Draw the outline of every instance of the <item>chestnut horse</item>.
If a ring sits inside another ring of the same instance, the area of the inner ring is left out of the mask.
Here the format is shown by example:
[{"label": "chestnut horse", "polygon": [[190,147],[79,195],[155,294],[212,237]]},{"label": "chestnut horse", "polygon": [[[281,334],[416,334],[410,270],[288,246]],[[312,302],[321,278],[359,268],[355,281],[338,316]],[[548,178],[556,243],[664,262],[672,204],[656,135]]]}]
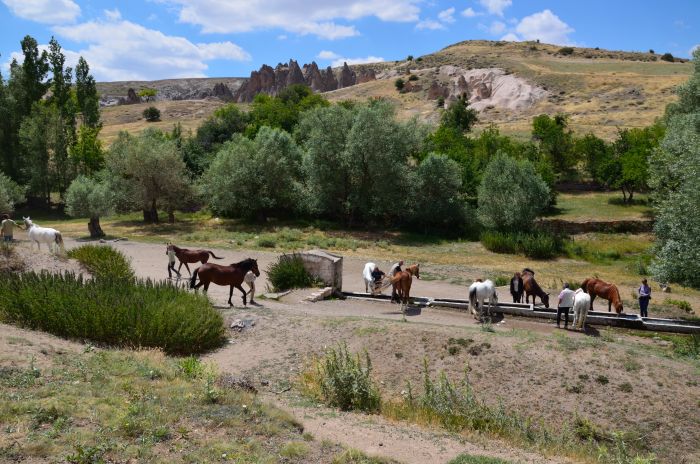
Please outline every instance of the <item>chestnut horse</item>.
[{"label": "chestnut horse", "polygon": [[203,264],[207,263],[210,255],[216,259],[223,259],[214,255],[213,252],[206,250],[192,250],[178,247],[168,242],[166,250],[166,254],[172,249],[180,262],[177,273],[179,273],[183,264],[184,264],[190,275],[193,275],[187,263],[193,263],[200,262]]},{"label": "chestnut horse", "polygon": [[524,268],[521,274],[523,282],[523,286],[526,297],[526,303],[529,303],[529,297],[533,296],[533,306],[536,301],[536,297],[540,297],[541,301],[545,306],[545,308],[549,308],[549,294],[543,291],[539,285],[535,280],[533,271],[527,268]]},{"label": "chestnut horse", "polygon": [[391,278],[391,282],[401,304],[402,314],[404,311],[404,307],[408,305],[410,295],[410,291],[413,275],[420,280],[419,269],[419,264],[406,267],[403,271],[397,273]]},{"label": "chestnut horse", "polygon": [[608,312],[611,312],[611,307],[614,306],[617,314],[621,314],[623,310],[623,304],[618,289],[615,285],[596,278],[590,278],[585,280],[581,285],[585,292],[590,295],[590,311],[593,311],[593,302],[597,296],[608,300]]},{"label": "chestnut horse", "polygon": [[[244,306],[248,304],[246,298],[247,293],[241,286],[244,280],[245,275],[251,270],[258,278],[260,274],[256,259],[248,258],[243,261],[226,266],[219,265],[212,263],[206,263],[196,269],[192,275],[190,283],[190,288],[197,289],[203,285],[205,293],[212,282],[218,285],[225,286],[230,286],[230,290],[228,302],[229,306],[234,306],[231,300],[234,287],[240,290],[243,294],[242,298]],[[196,281],[198,276],[200,280],[198,284]]]}]

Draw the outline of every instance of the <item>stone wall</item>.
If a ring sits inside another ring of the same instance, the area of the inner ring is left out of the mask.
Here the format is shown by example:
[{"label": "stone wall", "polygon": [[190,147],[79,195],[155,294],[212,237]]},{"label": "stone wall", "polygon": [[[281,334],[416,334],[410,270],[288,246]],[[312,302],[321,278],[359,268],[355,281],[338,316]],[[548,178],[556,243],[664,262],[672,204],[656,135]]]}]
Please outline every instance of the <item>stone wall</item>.
[{"label": "stone wall", "polygon": [[343,258],[319,249],[312,250],[298,253],[304,263],[305,268],[311,275],[320,279],[328,286],[333,288],[333,292],[342,292]]}]

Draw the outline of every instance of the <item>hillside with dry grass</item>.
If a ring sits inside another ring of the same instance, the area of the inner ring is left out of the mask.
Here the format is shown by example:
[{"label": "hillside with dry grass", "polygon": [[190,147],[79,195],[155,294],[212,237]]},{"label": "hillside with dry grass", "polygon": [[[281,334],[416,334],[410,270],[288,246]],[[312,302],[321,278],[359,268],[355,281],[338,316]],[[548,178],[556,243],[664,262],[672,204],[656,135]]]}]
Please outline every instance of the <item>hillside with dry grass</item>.
[{"label": "hillside with dry grass", "polygon": [[[551,114],[564,113],[570,115],[570,126],[579,134],[591,132],[611,140],[620,128],[642,127],[652,124],[663,112],[666,104],[674,100],[673,89],[688,78],[692,66],[686,62],[668,62],[660,59],[660,54],[601,50],[590,48],[572,48],[567,55],[559,46],[529,42],[464,41],[447,47],[433,54],[418,57],[412,61],[385,62],[362,66],[372,68],[377,74],[376,80],[325,93],[330,101],[355,100],[361,101],[375,97],[388,98],[396,103],[400,117],[408,118],[416,116],[425,121],[436,121],[439,113],[436,97],[429,89],[437,83],[446,85],[446,68],[454,75],[480,69],[502,69],[504,76],[513,76],[542,92],[542,97],[516,109],[487,105],[480,110],[480,120],[477,130],[493,123],[505,134],[523,138],[528,136],[533,116],[543,113]],[[161,121],[156,126],[169,129],[177,120],[187,129],[193,129],[224,102],[216,99],[160,101],[153,104],[161,110]],[[103,107],[104,128],[102,136],[109,144],[120,130],[139,131],[152,124],[146,123],[141,114],[146,104]],[[410,91],[399,93],[393,84],[399,76],[411,84]],[[412,73],[415,77],[413,81],[407,80]]]}]

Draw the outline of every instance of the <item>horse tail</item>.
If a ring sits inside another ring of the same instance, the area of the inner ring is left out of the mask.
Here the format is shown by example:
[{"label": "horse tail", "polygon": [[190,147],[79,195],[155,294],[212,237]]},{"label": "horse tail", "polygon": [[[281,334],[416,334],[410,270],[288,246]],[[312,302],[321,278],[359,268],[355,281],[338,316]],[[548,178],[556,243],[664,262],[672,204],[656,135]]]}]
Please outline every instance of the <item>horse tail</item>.
[{"label": "horse tail", "polygon": [[208,253],[215,259],[224,259],[221,257],[217,257],[212,251],[208,251],[207,249],[207,253]]},{"label": "horse tail", "polygon": [[470,307],[475,308],[476,308],[476,299],[477,289],[475,285],[474,287],[470,288],[469,295]]},{"label": "horse tail", "polygon": [[198,268],[193,271],[192,276],[190,282],[190,288],[195,288],[197,278],[199,270],[199,268]]},{"label": "horse tail", "polygon": [[55,243],[59,246],[62,251],[65,251],[65,248],[61,233],[60,232],[56,232],[55,237]]}]

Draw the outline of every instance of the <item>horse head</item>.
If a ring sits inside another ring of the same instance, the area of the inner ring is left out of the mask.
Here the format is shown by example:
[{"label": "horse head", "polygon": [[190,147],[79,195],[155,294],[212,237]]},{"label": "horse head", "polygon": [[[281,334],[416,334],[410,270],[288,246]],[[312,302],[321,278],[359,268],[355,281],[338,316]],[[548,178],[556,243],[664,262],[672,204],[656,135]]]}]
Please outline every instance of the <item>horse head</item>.
[{"label": "horse head", "polygon": [[414,276],[418,279],[420,279],[419,268],[419,264],[415,264],[406,268],[406,269],[410,274]]},{"label": "horse head", "polygon": [[166,254],[168,254],[173,248],[173,246],[171,242],[166,242]]},{"label": "horse head", "polygon": [[249,258],[252,263],[251,268],[251,269],[256,276],[257,277],[261,276],[260,275],[260,272],[258,268],[257,260]]},{"label": "horse head", "polygon": [[541,295],[541,299],[547,309],[549,308],[549,293],[544,293],[542,297]]},{"label": "horse head", "polygon": [[29,228],[30,228],[34,225],[30,218],[31,217],[23,217],[24,222],[26,227]]}]

